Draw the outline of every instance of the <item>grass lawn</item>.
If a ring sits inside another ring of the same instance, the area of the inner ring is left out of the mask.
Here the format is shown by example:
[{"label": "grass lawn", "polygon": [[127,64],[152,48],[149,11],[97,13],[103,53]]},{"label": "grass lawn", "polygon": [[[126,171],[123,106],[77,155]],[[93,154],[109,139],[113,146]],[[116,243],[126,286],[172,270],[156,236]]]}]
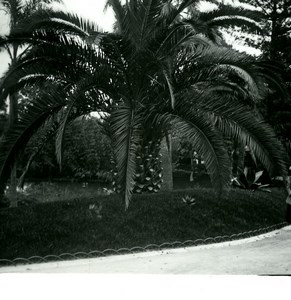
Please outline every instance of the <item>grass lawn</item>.
[{"label": "grass lawn", "polygon": [[[89,252],[94,250],[117,249],[125,247],[144,246],[154,243],[159,244],[167,242],[201,239],[223,235],[230,235],[276,224],[284,221],[286,193],[284,189],[272,188],[272,193],[252,192],[236,189],[232,189],[228,195],[217,201],[211,188],[199,188],[176,190],[171,193],[162,193],[146,195],[135,195],[128,210],[124,212],[124,205],[116,195],[107,196],[90,194],[72,197],[68,200],[62,199],[58,201],[40,203],[23,207],[0,209],[0,259],[27,258],[33,256],[58,255],[62,253]],[[184,203],[181,198],[186,195],[194,197],[196,202],[192,207]],[[101,218],[90,208],[89,204],[98,204],[102,203]]]}]

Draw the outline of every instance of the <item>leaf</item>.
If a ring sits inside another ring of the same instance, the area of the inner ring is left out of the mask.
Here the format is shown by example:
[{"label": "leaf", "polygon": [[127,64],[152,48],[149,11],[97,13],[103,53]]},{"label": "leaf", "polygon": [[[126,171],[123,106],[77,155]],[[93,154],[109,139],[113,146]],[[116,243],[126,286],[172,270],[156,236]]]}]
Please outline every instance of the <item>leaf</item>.
[{"label": "leaf", "polygon": [[128,208],[131,197],[132,192],[134,185],[134,177],[136,170],[136,158],[138,151],[138,147],[141,139],[139,126],[140,126],[139,120],[139,116],[136,112],[131,101],[127,101],[126,104],[119,105],[113,112],[111,118],[111,127],[113,134],[113,147],[116,159],[117,164],[118,176],[117,184],[122,186],[124,194],[125,208],[126,210]]},{"label": "leaf", "polygon": [[181,105],[176,105],[175,114],[167,114],[161,115],[158,119],[159,122],[169,122],[170,118],[174,127],[177,130],[184,136],[188,138],[193,144],[198,153],[203,156],[206,168],[213,184],[219,196],[223,190],[228,188],[230,184],[230,169],[231,171],[230,163],[226,149],[223,140],[218,131],[215,130],[214,126],[210,123],[208,118],[197,112],[193,112],[186,107]]},{"label": "leaf", "polygon": [[218,118],[216,123],[219,129],[228,135],[232,136],[236,139],[249,146],[259,160],[266,168],[270,174],[277,173],[282,174],[287,174],[287,158],[286,153],[271,127],[262,120],[262,119],[248,111],[242,106],[237,106],[233,103],[229,108],[220,113],[229,119],[228,121]]}]

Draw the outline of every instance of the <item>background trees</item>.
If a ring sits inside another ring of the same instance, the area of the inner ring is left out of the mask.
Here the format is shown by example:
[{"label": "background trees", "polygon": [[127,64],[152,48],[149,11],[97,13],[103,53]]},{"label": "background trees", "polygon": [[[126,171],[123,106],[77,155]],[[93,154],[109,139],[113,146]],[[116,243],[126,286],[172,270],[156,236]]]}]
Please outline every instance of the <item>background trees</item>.
[{"label": "background trees", "polygon": [[241,2],[251,5],[262,13],[262,17],[260,23],[263,30],[259,33],[248,30],[244,30],[246,31],[243,39],[240,33],[239,39],[244,40],[247,45],[254,47],[260,50],[264,59],[270,60],[281,69],[283,82],[286,84],[287,90],[289,95],[282,96],[273,86],[270,86],[270,93],[258,107],[275,130],[277,134],[283,142],[290,155],[291,153],[290,143],[291,129],[290,121],[291,115],[291,103],[290,99],[291,91],[291,9],[291,0],[255,0],[245,1],[241,0]]},{"label": "background trees", "polygon": [[41,148],[32,162],[29,170],[26,175],[29,179],[46,180],[59,177],[80,180],[106,180],[110,179],[110,172],[112,168],[112,151],[109,138],[102,132],[102,128],[98,119],[93,117],[87,117],[78,119],[68,125],[65,141],[65,150],[63,170],[60,172],[55,153],[55,140],[53,135],[43,146],[41,143],[42,135],[46,134],[46,130],[41,130],[31,139],[26,148],[24,153],[21,157],[19,164],[20,170],[23,169],[33,153]]},{"label": "background trees", "polygon": [[291,132],[291,126],[290,122],[291,116],[291,103],[290,99],[291,91],[291,16],[291,0],[271,0],[264,3],[255,3],[256,5],[260,5],[264,13],[263,25],[266,33],[264,39],[261,44],[261,48],[264,57],[277,62],[281,64],[282,68],[283,78],[288,90],[289,98],[281,96],[274,90],[268,98],[264,107],[267,120],[272,124],[277,133],[283,141],[291,156],[290,140]]}]

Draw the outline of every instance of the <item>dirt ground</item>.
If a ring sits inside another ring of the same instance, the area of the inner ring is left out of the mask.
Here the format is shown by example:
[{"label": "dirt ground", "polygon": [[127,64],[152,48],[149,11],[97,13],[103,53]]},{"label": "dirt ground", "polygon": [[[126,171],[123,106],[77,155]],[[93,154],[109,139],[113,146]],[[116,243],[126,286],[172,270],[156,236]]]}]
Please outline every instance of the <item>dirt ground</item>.
[{"label": "dirt ground", "polygon": [[102,258],[77,260],[60,262],[8,267],[0,268],[0,273],[26,273],[30,272],[37,273],[96,273],[119,274],[123,273],[130,274],[196,274],[201,275],[205,274],[210,275],[291,275],[291,226],[287,226],[279,230],[247,239],[203,246],[190,247],[186,248],[124,255],[119,255]]}]

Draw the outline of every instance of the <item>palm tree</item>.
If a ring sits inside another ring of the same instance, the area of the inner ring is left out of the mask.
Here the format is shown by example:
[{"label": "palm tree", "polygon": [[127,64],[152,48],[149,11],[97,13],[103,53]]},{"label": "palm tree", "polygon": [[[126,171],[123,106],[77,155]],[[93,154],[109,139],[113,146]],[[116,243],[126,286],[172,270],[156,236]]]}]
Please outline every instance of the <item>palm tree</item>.
[{"label": "palm tree", "polygon": [[[26,25],[27,20],[31,18],[34,13],[39,10],[43,10],[46,4],[50,4],[53,2],[61,2],[61,0],[29,0],[25,1],[21,0],[0,0],[0,7],[5,13],[9,15],[9,29],[10,33],[20,30]],[[17,123],[18,117],[18,100],[17,93],[11,92],[9,95],[9,122],[8,127],[13,127]],[[10,58],[10,62],[9,65],[11,66],[16,63],[19,58],[24,54],[27,49],[22,49],[17,41],[12,44],[4,46]],[[12,205],[15,205],[16,201],[16,188],[17,184],[16,179],[16,165],[14,165],[12,169],[10,189],[12,200]]]},{"label": "palm tree", "polygon": [[[252,21],[259,18],[259,14],[251,11],[242,11],[239,9],[235,9],[229,6],[220,4],[217,10],[216,9],[214,14],[213,12],[199,13],[197,7],[200,1],[179,1],[175,3],[171,1],[164,1],[161,11],[162,16],[166,16],[177,12],[175,5],[179,4],[183,8],[187,9],[190,17],[187,20],[187,25],[193,28],[198,33],[202,33],[215,43],[221,44],[223,40],[219,31],[219,27],[229,25],[229,20],[231,20],[232,24],[243,25],[250,27],[255,27]],[[171,156],[170,143],[166,143],[165,138],[162,143],[163,159],[162,161],[164,170],[163,173],[164,180],[163,189],[172,189],[173,185],[173,180],[171,162]],[[118,16],[118,11],[120,3],[117,1],[108,1],[107,5],[112,6]],[[116,29],[120,31],[120,25],[117,19],[116,25]],[[168,140],[171,140],[170,134],[168,134]],[[218,3],[218,1],[208,1],[211,2]],[[179,19],[179,13],[176,18]]]},{"label": "palm tree", "polygon": [[44,83],[52,85],[47,94],[41,99],[31,102],[15,127],[9,131],[1,147],[0,166],[0,180],[2,191],[10,171],[10,166],[19,152],[38,128],[54,117],[59,121],[56,143],[58,161],[62,162],[63,138],[67,123],[75,117],[94,111],[106,113],[116,160],[117,182],[124,196],[126,209],[128,207],[136,178],[137,154],[140,145],[146,139],[160,141],[174,128],[190,139],[203,157],[208,172],[218,195],[229,187],[231,171],[230,161],[224,141],[224,134],[249,145],[258,158],[270,173],[286,174],[284,152],[272,130],[254,109],[253,101],[266,93],[266,82],[270,75],[276,78],[276,69],[266,62],[257,61],[245,54],[239,53],[227,47],[217,46],[204,34],[194,29],[187,15],[183,16],[182,12],[191,4],[198,1],[183,1],[177,6],[173,6],[165,15],[165,1],[152,0],[128,1],[123,5],[117,0],[112,0],[108,3],[114,8],[117,24],[115,33],[96,32],[96,28],[91,24],[78,20],[70,15],[58,14],[58,18],[76,22],[74,27],[67,22],[59,23],[55,14],[54,19],[58,27],[50,27],[45,19],[33,23],[26,31],[18,32],[0,41],[0,48],[15,41],[34,45],[8,72],[1,86],[1,94],[3,98],[12,90],[17,90],[27,85],[40,85]]}]

